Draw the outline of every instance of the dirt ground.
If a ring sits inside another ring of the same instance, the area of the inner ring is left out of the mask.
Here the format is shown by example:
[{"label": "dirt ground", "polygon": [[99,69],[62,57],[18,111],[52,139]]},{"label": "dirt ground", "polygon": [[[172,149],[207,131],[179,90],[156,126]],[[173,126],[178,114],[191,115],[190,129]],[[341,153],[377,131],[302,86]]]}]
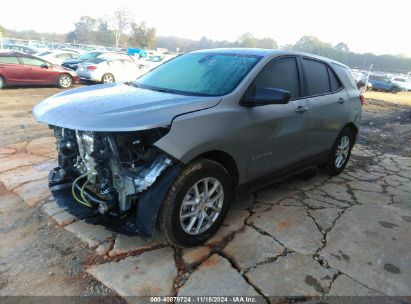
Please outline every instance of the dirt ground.
[{"label": "dirt ground", "polygon": [[[362,125],[357,144],[359,148],[352,156],[347,175],[331,179],[319,173],[310,179],[293,178],[240,199],[247,206],[234,211],[241,220],[231,220],[213,242],[188,251],[173,249],[161,240],[147,241],[137,240],[137,245],[130,244],[127,237],[99,231],[92,235],[87,231],[89,227],[62,211],[53,211],[56,206],[45,188],[48,168],[53,166],[55,157],[51,131],[45,126],[37,123],[30,112],[34,104],[62,90],[47,87],[43,88],[5,89],[0,91],[0,243],[0,295],[76,295],[109,296],[110,301],[123,302],[122,296],[141,294],[145,292],[135,289],[137,285],[144,284],[144,273],[140,279],[130,272],[130,261],[140,266],[150,279],[160,278],[171,284],[159,285],[157,290],[181,295],[212,286],[204,278],[224,277],[226,281],[242,280],[237,286],[222,287],[225,291],[240,289],[267,299],[275,289],[288,287],[267,284],[265,278],[271,282],[278,282],[280,278],[294,275],[284,272],[288,264],[287,259],[294,259],[295,272],[309,273],[299,290],[299,282],[294,289],[310,295],[344,294],[349,288],[359,290],[359,295],[403,295],[411,290],[411,280],[409,271],[387,262],[384,267],[390,274],[401,273],[402,277],[387,278],[393,287],[384,287],[373,272],[367,278],[356,272],[364,264],[351,268],[342,262],[349,260],[344,253],[334,254],[339,242],[345,236],[344,216],[350,216],[349,208],[363,208],[375,197],[373,185],[378,187],[382,177],[381,193],[390,197],[389,205],[405,206],[402,216],[407,225],[411,218],[405,213],[410,211],[408,186],[403,186],[409,182],[411,147],[411,93],[392,94],[367,92],[367,103],[364,107]],[[265,216],[261,211],[265,208],[290,217],[291,221],[280,221],[279,230],[255,220]],[[245,248],[241,247],[251,239],[261,241],[272,255],[244,257]],[[410,236],[401,230],[394,238],[401,238],[400,254],[393,245],[393,256],[409,257]],[[379,223],[385,230],[402,226],[387,220]],[[322,196],[333,202],[331,209],[321,206]],[[112,278],[124,273],[125,284],[121,286]],[[301,211],[306,217],[301,224],[292,215]],[[354,181],[372,189],[358,192]],[[152,264],[163,271],[160,275],[145,267]],[[367,263],[375,265],[381,262],[373,255]],[[355,260],[359,248],[353,248],[351,259]],[[333,196],[346,195],[351,198],[344,201]],[[299,227],[297,232],[292,230],[292,222]],[[151,258],[143,254],[148,250],[153,253]],[[393,180],[392,190],[386,182]],[[263,260],[255,263],[249,261],[258,258]],[[318,234],[311,243],[306,240]],[[324,217],[323,210],[332,211]],[[381,170],[393,170],[385,175]],[[385,167],[376,170],[383,162]],[[266,266],[271,270],[264,274]],[[276,197],[285,194],[281,200]],[[307,232],[306,238],[299,238]]]}]

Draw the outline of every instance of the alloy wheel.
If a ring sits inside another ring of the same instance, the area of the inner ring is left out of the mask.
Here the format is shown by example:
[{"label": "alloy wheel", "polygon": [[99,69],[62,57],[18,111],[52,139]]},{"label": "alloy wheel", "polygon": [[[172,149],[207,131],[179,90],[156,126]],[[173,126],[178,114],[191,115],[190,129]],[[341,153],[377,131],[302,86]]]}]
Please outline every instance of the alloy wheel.
[{"label": "alloy wheel", "polygon": [[114,77],[112,76],[113,75],[107,74],[103,76],[103,83],[113,83],[114,81]]},{"label": "alloy wheel", "polygon": [[59,82],[61,87],[65,88],[69,88],[71,85],[71,80],[70,76],[64,75],[63,74],[60,78]]},{"label": "alloy wheel", "polygon": [[207,177],[195,183],[188,191],[184,197],[184,199],[180,209],[180,222],[181,226],[185,232],[191,235],[197,235],[202,233],[209,229],[217,219],[219,217],[224,201],[224,192],[222,184],[215,178],[211,177]]},{"label": "alloy wheel", "polygon": [[341,168],[345,163],[348,157],[349,152],[350,148],[350,140],[348,136],[343,136],[338,143],[335,155],[335,164],[336,168]]}]

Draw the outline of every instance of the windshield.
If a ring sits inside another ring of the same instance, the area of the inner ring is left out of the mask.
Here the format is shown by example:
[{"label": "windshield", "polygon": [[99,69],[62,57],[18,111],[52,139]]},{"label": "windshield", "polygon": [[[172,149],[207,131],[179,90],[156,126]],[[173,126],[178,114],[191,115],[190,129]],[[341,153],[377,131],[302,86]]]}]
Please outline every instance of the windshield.
[{"label": "windshield", "polygon": [[137,85],[152,90],[166,91],[172,93],[199,95],[206,95],[216,96],[228,94],[233,90],[262,57],[259,56],[232,54],[210,53],[188,54],[182,55],[161,65],[155,69],[139,78],[136,82]]},{"label": "windshield", "polygon": [[99,52],[92,52],[84,54],[79,57],[80,60],[88,60],[96,57],[102,53]]}]

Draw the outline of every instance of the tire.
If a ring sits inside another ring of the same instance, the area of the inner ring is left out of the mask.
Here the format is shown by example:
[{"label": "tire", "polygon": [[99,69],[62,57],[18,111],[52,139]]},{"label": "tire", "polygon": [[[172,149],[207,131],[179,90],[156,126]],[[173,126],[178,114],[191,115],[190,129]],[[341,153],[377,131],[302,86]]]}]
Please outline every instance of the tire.
[{"label": "tire", "polygon": [[59,88],[66,89],[70,88],[73,84],[73,80],[72,77],[66,74],[61,74],[58,79],[58,80],[57,84]]},{"label": "tire", "polygon": [[3,77],[0,76],[0,89],[4,88],[5,84],[5,82],[3,78]]},{"label": "tire", "polygon": [[115,79],[113,75],[109,73],[107,73],[103,75],[102,78],[101,82],[104,83],[114,83],[115,81]]},{"label": "tire", "polygon": [[[171,243],[180,247],[187,247],[199,245],[211,237],[221,225],[228,211],[230,204],[234,197],[234,189],[231,178],[225,168],[218,163],[214,161],[206,159],[199,159],[188,165],[174,181],[162,205],[159,216],[159,225],[160,229]],[[214,192],[207,198],[203,193],[210,193],[214,188]],[[205,184],[207,184],[209,191],[205,191]],[[213,206],[211,207],[207,206],[207,202]]]},{"label": "tire", "polygon": [[400,90],[398,87],[394,87],[391,89],[391,93],[393,94],[397,94]]},{"label": "tire", "polygon": [[[325,166],[326,171],[331,175],[338,175],[343,171],[347,164],[349,160],[351,153],[352,148],[354,144],[354,136],[352,130],[347,127],[341,131],[333,145],[329,158]],[[344,152],[341,153],[342,148]],[[337,157],[339,160],[338,162]],[[341,158],[338,157],[341,156]]]}]

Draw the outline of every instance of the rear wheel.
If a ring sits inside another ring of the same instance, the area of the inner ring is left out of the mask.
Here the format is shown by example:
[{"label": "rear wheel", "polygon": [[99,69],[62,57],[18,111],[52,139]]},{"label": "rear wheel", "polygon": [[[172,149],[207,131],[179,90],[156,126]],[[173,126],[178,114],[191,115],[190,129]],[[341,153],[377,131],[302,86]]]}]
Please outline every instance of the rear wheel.
[{"label": "rear wheel", "polygon": [[58,81],[58,87],[66,89],[71,87],[73,83],[72,77],[66,74],[63,74],[59,76]]},{"label": "rear wheel", "polygon": [[102,78],[102,83],[111,83],[115,82],[115,79],[113,75],[109,73],[107,73],[103,75]]},{"label": "rear wheel", "polygon": [[396,94],[400,91],[398,87],[394,87],[391,89],[391,93]]},{"label": "rear wheel", "polygon": [[0,75],[0,88],[1,90],[4,86],[4,80]]},{"label": "rear wheel", "polygon": [[335,142],[333,146],[328,160],[325,168],[329,174],[334,175],[338,175],[343,171],[347,164],[350,157],[351,152],[354,142],[354,136],[352,130],[349,128],[344,128],[340,133]]},{"label": "rear wheel", "polygon": [[200,159],[188,165],[174,182],[169,191],[163,203],[159,216],[159,224],[160,228],[170,242],[178,246],[195,246],[201,244],[212,236],[221,225],[227,213],[230,204],[234,196],[232,182],[226,170],[219,163],[206,159]]}]

